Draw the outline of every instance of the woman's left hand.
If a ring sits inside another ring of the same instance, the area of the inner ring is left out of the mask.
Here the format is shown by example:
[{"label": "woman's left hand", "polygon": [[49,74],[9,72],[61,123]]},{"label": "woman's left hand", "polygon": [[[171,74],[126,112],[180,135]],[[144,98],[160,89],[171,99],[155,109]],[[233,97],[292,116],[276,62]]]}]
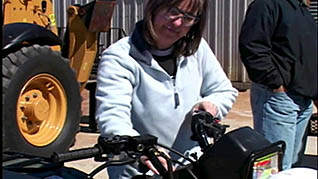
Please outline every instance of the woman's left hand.
[{"label": "woman's left hand", "polygon": [[218,107],[212,103],[207,101],[202,101],[204,102],[200,102],[194,105],[192,109],[192,113],[196,111],[201,111],[199,110],[209,112],[212,116],[216,117],[218,114]]}]

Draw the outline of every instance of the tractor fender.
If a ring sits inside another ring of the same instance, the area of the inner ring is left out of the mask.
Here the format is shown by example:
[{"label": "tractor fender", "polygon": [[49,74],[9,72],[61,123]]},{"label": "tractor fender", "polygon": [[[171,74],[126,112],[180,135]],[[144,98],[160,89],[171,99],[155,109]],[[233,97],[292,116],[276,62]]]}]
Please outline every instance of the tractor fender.
[{"label": "tractor fender", "polygon": [[45,45],[53,46],[56,45],[62,45],[62,40],[55,34],[51,31],[41,26],[35,24],[25,23],[10,23],[12,24],[8,24],[4,25],[3,30],[3,38],[2,49],[3,51],[7,51],[10,49],[19,47],[20,48],[24,46],[29,46],[34,44]]}]

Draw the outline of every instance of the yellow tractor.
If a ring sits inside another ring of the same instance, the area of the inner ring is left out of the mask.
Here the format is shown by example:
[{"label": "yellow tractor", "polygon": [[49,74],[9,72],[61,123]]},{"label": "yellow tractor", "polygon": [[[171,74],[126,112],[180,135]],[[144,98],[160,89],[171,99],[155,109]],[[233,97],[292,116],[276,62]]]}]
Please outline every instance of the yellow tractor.
[{"label": "yellow tractor", "polygon": [[87,4],[70,6],[67,10],[67,29],[63,40],[58,36],[53,5],[53,0],[2,0],[2,6],[3,10],[2,39],[2,123],[3,134],[2,139],[3,151],[19,152],[39,156],[47,156],[54,152],[66,151],[74,142],[76,134],[79,130],[81,118],[81,91],[85,88],[92,70],[98,49],[98,33],[109,31],[116,0],[95,0]]}]

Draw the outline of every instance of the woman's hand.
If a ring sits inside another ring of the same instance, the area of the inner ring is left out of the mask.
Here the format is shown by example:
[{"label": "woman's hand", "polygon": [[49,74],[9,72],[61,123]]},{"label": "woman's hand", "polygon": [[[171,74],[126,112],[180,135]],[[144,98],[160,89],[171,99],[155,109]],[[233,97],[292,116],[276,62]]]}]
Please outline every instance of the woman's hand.
[{"label": "woman's hand", "polygon": [[200,102],[194,105],[192,109],[192,113],[196,111],[201,111],[199,110],[209,112],[213,117],[214,115],[214,117],[218,115],[218,107],[212,103],[207,101],[202,101],[204,102]]},{"label": "woman's hand", "polygon": [[[144,155],[140,157],[140,159],[141,163],[147,166],[151,171],[157,175],[160,175],[159,171],[156,169],[147,156]],[[168,171],[168,166],[167,162],[165,158],[159,155],[157,157],[160,162],[164,168]],[[170,156],[165,149],[161,148],[158,149],[158,150],[168,157],[170,158]],[[173,171],[175,170],[173,167]]]},{"label": "woman's hand", "polygon": [[[157,175],[161,175],[160,174],[158,171],[151,162],[148,158],[148,157],[143,155],[143,156],[140,157],[140,161],[143,162],[141,163],[148,167],[151,171]],[[166,159],[161,156],[156,157],[158,158],[162,165],[167,171],[168,169],[168,167]]]}]

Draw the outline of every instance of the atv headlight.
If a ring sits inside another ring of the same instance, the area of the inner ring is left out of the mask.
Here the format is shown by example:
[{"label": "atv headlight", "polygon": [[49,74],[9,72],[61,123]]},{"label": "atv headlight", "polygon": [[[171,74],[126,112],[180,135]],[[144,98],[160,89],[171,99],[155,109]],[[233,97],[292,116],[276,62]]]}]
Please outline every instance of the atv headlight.
[{"label": "atv headlight", "polygon": [[285,143],[281,141],[272,144],[260,134],[249,127],[243,127],[227,133],[214,144],[208,147],[204,153],[200,158],[197,167],[200,178],[211,179],[226,178],[237,179],[241,178],[250,179],[262,178],[264,176],[268,176],[281,170],[282,164],[282,159]]},{"label": "atv headlight", "polygon": [[253,168],[252,172],[253,176],[253,179],[262,178],[268,178],[272,175],[279,172],[280,171],[279,164],[279,154],[278,152],[274,152],[263,157],[257,158],[253,163]]}]

